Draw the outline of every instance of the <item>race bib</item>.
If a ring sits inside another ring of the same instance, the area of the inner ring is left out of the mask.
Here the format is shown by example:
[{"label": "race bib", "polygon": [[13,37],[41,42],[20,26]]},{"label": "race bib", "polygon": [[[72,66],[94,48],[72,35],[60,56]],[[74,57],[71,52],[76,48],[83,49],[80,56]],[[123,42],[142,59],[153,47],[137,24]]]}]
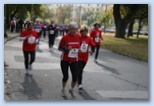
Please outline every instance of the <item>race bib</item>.
[{"label": "race bib", "polygon": [[78,56],[78,51],[80,50],[76,49],[73,49],[69,51],[68,57],[73,58],[77,58]]},{"label": "race bib", "polygon": [[54,30],[50,30],[50,34],[54,34]]},{"label": "race bib", "polygon": [[88,46],[88,44],[81,44],[80,50],[83,52],[87,52]]},{"label": "race bib", "polygon": [[35,37],[32,36],[28,38],[28,43],[30,44],[34,44],[35,42]]},{"label": "race bib", "polygon": [[95,37],[95,42],[98,43],[99,41],[99,37]]}]

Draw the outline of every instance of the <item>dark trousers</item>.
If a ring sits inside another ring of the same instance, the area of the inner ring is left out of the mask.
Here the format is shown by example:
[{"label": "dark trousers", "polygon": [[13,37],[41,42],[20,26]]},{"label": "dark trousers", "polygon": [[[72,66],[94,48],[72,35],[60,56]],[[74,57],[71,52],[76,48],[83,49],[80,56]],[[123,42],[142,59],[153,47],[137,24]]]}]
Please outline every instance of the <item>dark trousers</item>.
[{"label": "dark trousers", "polygon": [[48,37],[49,35],[49,48],[53,47],[55,39],[55,35],[51,34],[53,35],[49,34]]},{"label": "dark trousers", "polygon": [[65,34],[65,30],[61,30],[61,35],[63,36]]},{"label": "dark trousers", "polygon": [[46,35],[46,29],[44,28],[42,29],[43,33],[43,36],[45,39]]},{"label": "dark trousers", "polygon": [[38,33],[38,44],[40,41],[42,30],[39,32]]},{"label": "dark trousers", "polygon": [[78,71],[79,69],[78,78],[78,85],[82,84],[82,78],[83,70],[86,64],[86,62],[82,61],[79,60],[78,63]]},{"label": "dark trousers", "polygon": [[97,59],[100,47],[100,45],[95,45],[97,46],[94,46],[91,48],[93,53],[95,52],[95,48],[96,48],[95,59]]},{"label": "dark trousers", "polygon": [[61,68],[63,76],[62,82],[63,80],[63,82],[67,82],[67,81],[69,77],[69,73],[68,72],[70,66],[70,70],[72,75],[72,81],[75,82],[77,81],[78,71],[77,67],[78,69],[78,62],[70,62],[61,60]]},{"label": "dark trousers", "polygon": [[12,26],[11,27],[11,32],[13,32],[15,27],[14,25]]},{"label": "dark trousers", "polygon": [[[25,68],[26,69],[27,69],[29,68],[27,67],[35,61],[35,51],[23,51],[24,58]],[[29,54],[30,56],[30,61],[29,58]]]}]

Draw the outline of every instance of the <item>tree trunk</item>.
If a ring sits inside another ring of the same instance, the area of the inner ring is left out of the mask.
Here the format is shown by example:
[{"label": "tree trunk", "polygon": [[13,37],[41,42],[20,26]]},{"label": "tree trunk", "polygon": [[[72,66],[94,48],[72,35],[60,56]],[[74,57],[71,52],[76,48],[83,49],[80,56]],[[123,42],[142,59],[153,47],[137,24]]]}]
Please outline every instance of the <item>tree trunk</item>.
[{"label": "tree trunk", "polygon": [[127,37],[129,38],[129,36],[133,36],[132,32],[133,32],[134,19],[134,17],[130,22],[129,24]]},{"label": "tree trunk", "polygon": [[139,20],[139,25],[137,35],[136,37],[139,38],[140,31],[142,27],[142,19]]},{"label": "tree trunk", "polygon": [[132,18],[135,14],[137,10],[138,6],[139,5],[126,5],[129,6],[129,10],[124,18],[122,19],[120,15],[120,4],[114,4],[113,8],[113,12],[116,28],[117,31],[115,37],[124,38],[125,38],[125,31],[126,27],[130,20],[131,18],[132,20]]},{"label": "tree trunk", "polygon": [[114,18],[116,29],[115,37],[120,38],[125,38],[125,31],[127,24],[125,19],[121,19],[120,12],[120,4],[114,4],[113,11]]},{"label": "tree trunk", "polygon": [[120,38],[125,38],[125,31],[127,24],[125,21],[126,20],[118,20],[116,23],[116,32],[115,37]]}]

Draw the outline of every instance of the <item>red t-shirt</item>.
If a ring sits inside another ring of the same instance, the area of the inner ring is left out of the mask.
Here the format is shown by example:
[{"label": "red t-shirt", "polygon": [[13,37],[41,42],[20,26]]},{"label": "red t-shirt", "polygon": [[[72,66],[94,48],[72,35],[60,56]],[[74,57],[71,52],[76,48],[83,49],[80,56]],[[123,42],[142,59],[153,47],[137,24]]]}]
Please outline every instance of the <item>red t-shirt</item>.
[{"label": "red t-shirt", "polygon": [[78,61],[78,51],[80,47],[81,40],[81,36],[78,34],[77,34],[74,36],[70,35],[70,33],[69,33],[65,35],[64,35],[59,44],[59,46],[64,46],[69,47],[70,45],[73,49],[72,50],[63,52],[61,56],[61,60],[72,62]]},{"label": "red t-shirt", "polygon": [[[23,42],[23,51],[35,51],[36,49],[36,43],[30,44],[29,42],[28,44],[28,39],[25,39]],[[38,32],[37,34],[36,30],[33,30],[31,31],[27,29],[25,29],[20,35],[20,37],[32,36],[35,37],[35,40],[38,39]]]},{"label": "red t-shirt", "polygon": [[88,61],[89,50],[89,46],[95,46],[95,44],[93,40],[88,36],[84,37],[83,36],[81,40],[81,44],[80,48],[81,52],[79,54],[79,60],[86,62]]},{"label": "red t-shirt", "polygon": [[102,31],[101,30],[97,30],[95,29],[91,31],[90,36],[91,37],[92,37],[94,42],[95,42],[96,45],[100,45],[100,37],[102,40]]}]

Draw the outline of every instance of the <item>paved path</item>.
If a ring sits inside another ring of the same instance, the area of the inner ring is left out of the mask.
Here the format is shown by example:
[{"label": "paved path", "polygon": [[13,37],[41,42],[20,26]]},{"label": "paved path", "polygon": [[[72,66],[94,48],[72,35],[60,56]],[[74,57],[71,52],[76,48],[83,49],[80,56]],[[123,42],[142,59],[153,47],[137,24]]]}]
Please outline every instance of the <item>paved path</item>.
[{"label": "paved path", "polygon": [[[75,100],[147,100],[149,97],[148,93],[149,89],[149,72],[147,63],[132,59],[124,56],[118,55],[109,51],[104,49],[100,49],[99,59],[97,64],[93,62],[94,58],[93,56],[90,56],[87,64],[84,70],[83,77],[83,85],[84,89],[82,93],[79,93],[76,86],[75,90],[77,94],[77,98]],[[62,76],[60,66],[60,56],[61,52],[57,50],[58,43],[61,37],[57,37],[56,40],[53,52],[49,52],[48,48],[47,39],[42,39],[39,48],[41,49],[37,51],[36,56],[36,60],[33,66],[32,77],[26,77],[24,74],[24,67],[23,60],[24,62],[23,55],[21,50],[22,42],[18,41],[18,38],[15,38],[9,41],[5,44],[5,52],[4,50],[5,57],[5,61],[10,66],[6,68],[5,73],[5,93],[8,95],[4,97],[7,100],[73,100],[67,91],[67,98],[63,98],[60,93],[61,87],[61,80]],[[71,80],[71,75],[67,85],[67,90],[69,89]]]}]

